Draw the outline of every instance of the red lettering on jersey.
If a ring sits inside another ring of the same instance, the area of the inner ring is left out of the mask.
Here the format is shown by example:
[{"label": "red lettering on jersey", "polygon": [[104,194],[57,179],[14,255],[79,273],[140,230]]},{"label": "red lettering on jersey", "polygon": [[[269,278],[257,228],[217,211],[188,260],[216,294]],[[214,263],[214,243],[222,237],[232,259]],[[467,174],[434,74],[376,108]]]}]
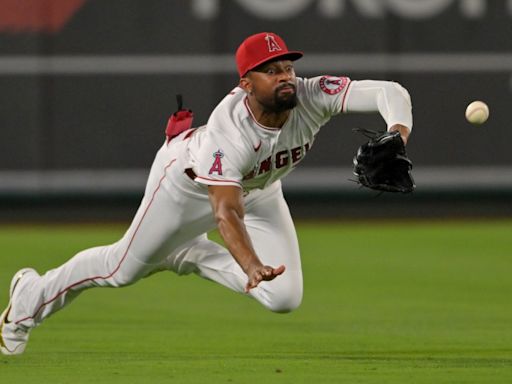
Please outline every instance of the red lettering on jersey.
[{"label": "red lettering on jersey", "polygon": [[302,147],[298,147],[291,149],[291,153],[292,163],[295,163],[299,161],[302,157]]},{"label": "red lettering on jersey", "polygon": [[343,77],[323,76],[319,82],[320,87],[322,91],[330,95],[334,95],[342,91],[346,86],[348,82],[348,77]]},{"label": "red lettering on jersey", "polygon": [[271,157],[269,157],[263,161],[260,165],[260,167],[258,173],[259,174],[270,171],[272,162],[271,159]]},{"label": "red lettering on jersey", "polygon": [[223,174],[222,170],[222,166],[221,159],[224,155],[222,151],[219,149],[218,151],[213,154],[213,155],[215,159],[209,171],[209,175],[210,175],[215,172],[219,175]]},{"label": "red lettering on jersey", "polygon": [[[290,150],[284,150],[276,153],[275,158],[275,168],[278,169],[287,166],[290,162],[294,164],[301,161],[304,156],[310,149],[310,145],[311,144],[307,143],[303,146],[296,147]],[[272,157],[269,157],[263,161],[259,164],[258,175],[271,171],[272,165]],[[244,178],[245,179],[249,178],[249,175]],[[250,178],[254,175],[250,174]]]},{"label": "red lettering on jersey", "polygon": [[279,51],[283,50],[282,49],[276,41],[273,35],[268,34],[264,37],[267,42],[269,52]]},{"label": "red lettering on jersey", "polygon": [[288,165],[289,159],[288,154],[288,150],[283,150],[285,151],[278,152],[276,155],[276,169],[278,169]]}]

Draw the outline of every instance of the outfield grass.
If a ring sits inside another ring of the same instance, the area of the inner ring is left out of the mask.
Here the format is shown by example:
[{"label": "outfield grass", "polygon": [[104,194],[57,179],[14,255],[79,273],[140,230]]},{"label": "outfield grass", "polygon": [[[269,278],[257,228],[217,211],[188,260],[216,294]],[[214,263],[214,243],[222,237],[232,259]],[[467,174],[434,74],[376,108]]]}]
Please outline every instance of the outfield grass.
[{"label": "outfield grass", "polygon": [[[512,221],[495,222],[439,222],[305,223],[298,225],[303,258],[305,292],[303,304],[296,312],[284,315],[269,313],[254,301],[195,276],[179,277],[171,273],[161,273],[124,289],[98,289],[87,291],[65,310],[55,315],[34,331],[25,354],[17,357],[0,357],[0,383],[292,383],[512,383]],[[10,279],[17,269],[29,265],[43,271],[58,265],[83,248],[115,241],[122,233],[123,227],[98,225],[69,227],[0,227],[0,302],[6,303]]]}]

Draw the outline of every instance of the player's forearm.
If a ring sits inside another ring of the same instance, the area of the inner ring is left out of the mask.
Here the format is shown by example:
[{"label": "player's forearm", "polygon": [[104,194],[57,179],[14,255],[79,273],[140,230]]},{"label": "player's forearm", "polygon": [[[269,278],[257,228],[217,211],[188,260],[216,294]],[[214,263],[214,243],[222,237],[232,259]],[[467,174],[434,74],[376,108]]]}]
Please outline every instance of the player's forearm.
[{"label": "player's forearm", "polygon": [[379,112],[387,124],[388,130],[395,125],[401,125],[406,127],[411,131],[413,122],[412,117],[412,106],[410,96],[406,89],[396,82],[371,80],[364,80],[360,81],[353,81],[350,88],[346,103],[346,112]]},{"label": "player's forearm", "polygon": [[216,213],[216,221],[219,232],[226,246],[236,261],[247,275],[252,268],[259,267],[263,265],[257,256],[254,250],[248,233],[242,218],[238,214],[235,210],[224,210],[226,211]]},{"label": "player's forearm", "polygon": [[212,210],[221,236],[224,241],[226,246],[236,261],[248,275],[255,268],[261,267],[262,265],[254,250],[243,220],[244,214],[244,205],[241,188],[230,186],[209,186],[209,198],[212,206]]}]

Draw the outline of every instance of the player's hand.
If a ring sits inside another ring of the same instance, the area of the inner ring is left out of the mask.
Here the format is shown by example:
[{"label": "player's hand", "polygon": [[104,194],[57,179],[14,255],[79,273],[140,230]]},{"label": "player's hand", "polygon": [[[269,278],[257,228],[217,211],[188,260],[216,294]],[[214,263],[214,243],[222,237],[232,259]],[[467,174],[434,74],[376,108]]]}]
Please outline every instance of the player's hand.
[{"label": "player's hand", "polygon": [[405,146],[406,144],[407,146],[408,139],[411,132],[411,130],[407,127],[403,125],[399,124],[396,124],[389,128],[389,132],[397,131],[400,132],[400,135]]},{"label": "player's hand", "polygon": [[281,265],[280,267],[274,268],[270,266],[261,266],[253,268],[252,270],[248,272],[248,282],[245,288],[245,292],[247,293],[253,288],[257,287],[261,281],[269,281],[282,274],[285,270],[285,266]]}]

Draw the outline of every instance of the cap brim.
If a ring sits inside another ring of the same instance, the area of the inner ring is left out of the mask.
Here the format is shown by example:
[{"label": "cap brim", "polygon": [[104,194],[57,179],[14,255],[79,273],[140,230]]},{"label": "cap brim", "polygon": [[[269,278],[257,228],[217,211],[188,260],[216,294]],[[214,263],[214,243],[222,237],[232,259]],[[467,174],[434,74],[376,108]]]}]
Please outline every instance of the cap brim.
[{"label": "cap brim", "polygon": [[299,51],[289,51],[283,54],[276,53],[275,55],[268,57],[263,60],[260,61],[255,64],[250,68],[247,71],[242,77],[246,75],[248,72],[253,70],[259,66],[264,64],[268,62],[275,61],[278,59],[285,60],[295,61],[303,57],[303,52]]}]

